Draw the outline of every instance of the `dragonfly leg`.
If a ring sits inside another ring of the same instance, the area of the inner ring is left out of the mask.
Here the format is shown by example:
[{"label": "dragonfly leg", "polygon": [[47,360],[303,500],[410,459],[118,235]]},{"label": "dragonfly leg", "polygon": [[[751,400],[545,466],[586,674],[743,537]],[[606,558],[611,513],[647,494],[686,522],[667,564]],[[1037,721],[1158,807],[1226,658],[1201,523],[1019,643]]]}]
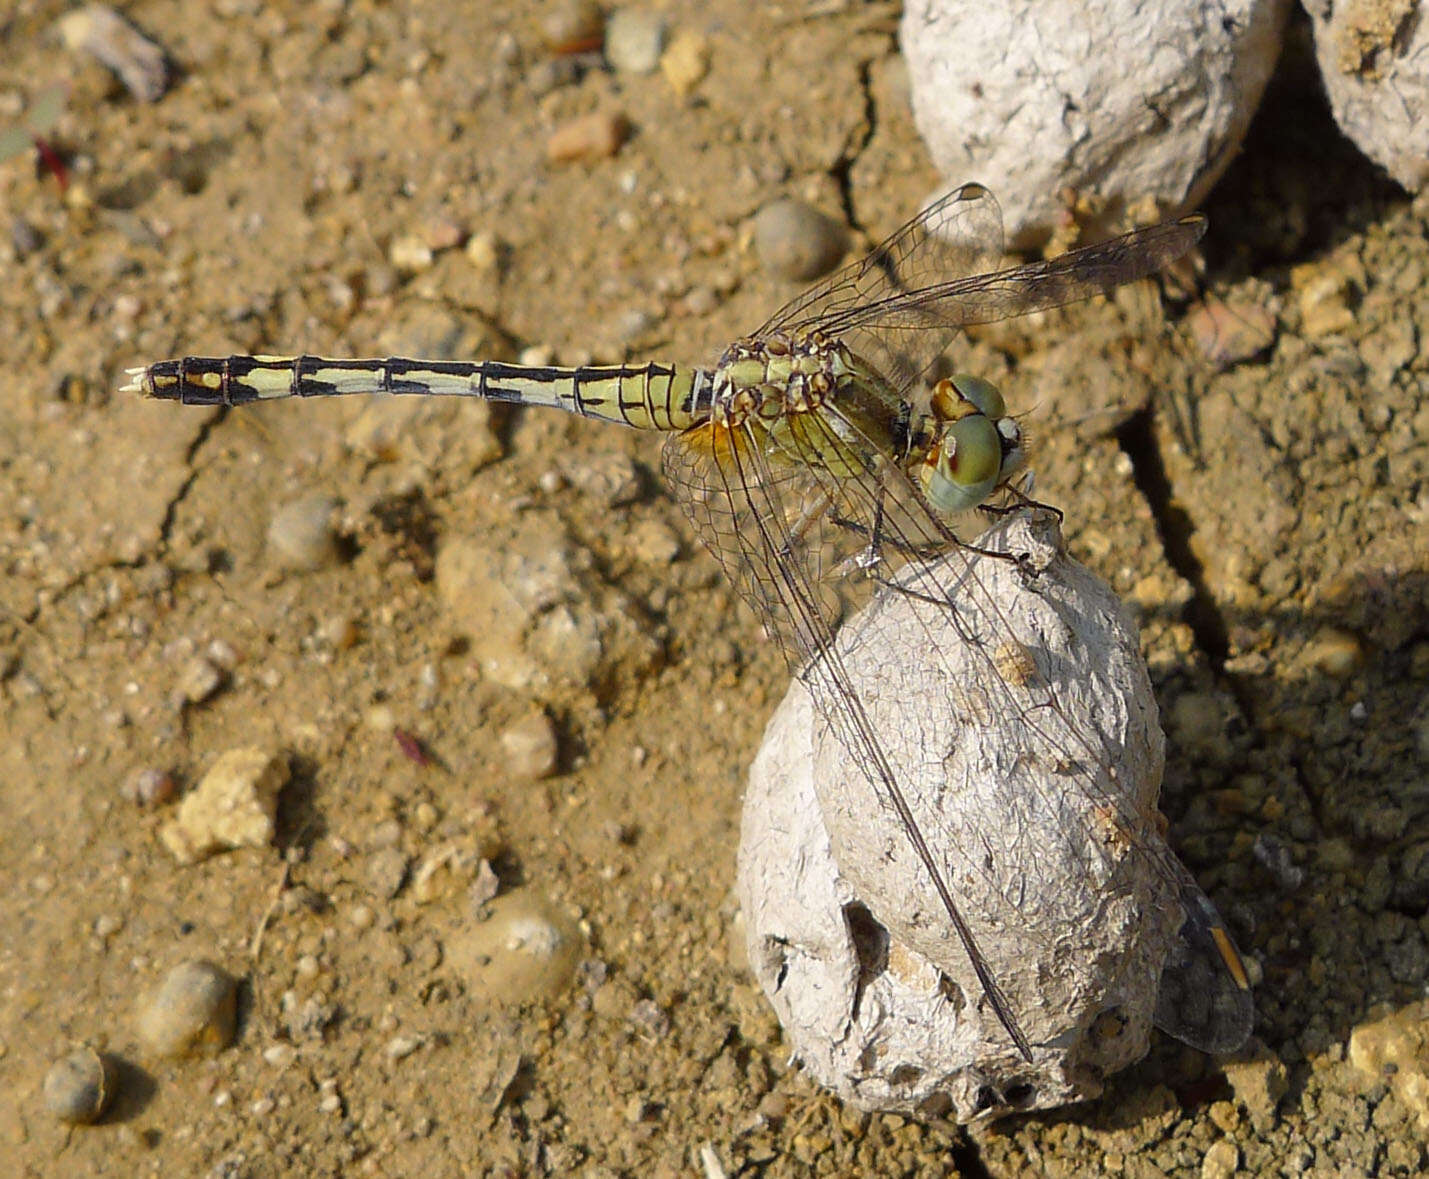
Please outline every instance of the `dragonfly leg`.
[{"label": "dragonfly leg", "polygon": [[1005,484],[1003,488],[1012,501],[1001,505],[981,504],[978,510],[993,518],[1001,518],[1021,510],[1044,510],[1054,514],[1060,525],[1064,520],[1064,513],[1056,506],[1034,499],[1012,484]]}]

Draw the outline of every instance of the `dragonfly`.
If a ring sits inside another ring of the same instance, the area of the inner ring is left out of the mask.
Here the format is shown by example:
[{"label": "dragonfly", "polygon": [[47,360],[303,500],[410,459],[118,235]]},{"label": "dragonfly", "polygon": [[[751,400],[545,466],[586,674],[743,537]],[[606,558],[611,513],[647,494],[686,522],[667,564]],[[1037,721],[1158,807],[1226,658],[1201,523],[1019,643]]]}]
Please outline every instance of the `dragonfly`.
[{"label": "dragonfly", "polygon": [[[981,986],[984,998],[1019,1053],[1030,1062],[1034,1051],[976,941],[943,856],[923,836],[887,750],[833,641],[841,622],[878,592],[897,590],[945,607],[947,631],[928,631],[929,658],[963,634],[1010,634],[997,604],[980,586],[977,561],[1016,558],[978,548],[964,522],[979,514],[1041,508],[1021,490],[1026,459],[1022,428],[993,383],[967,372],[934,378],[946,349],[964,329],[1071,303],[1156,273],[1189,250],[1205,234],[1206,220],[1193,214],[1047,259],[1005,267],[1001,211],[987,187],[966,183],[930,205],[866,255],[788,302],[753,333],[730,344],[711,368],[658,363],[554,367],[467,360],[337,359],[310,355],[183,357],[131,369],[126,391],[191,405],[229,407],[284,398],[368,394],[465,396],[525,406],[540,406],[668,435],[662,451],[663,475],[696,531],[810,692],[819,714],[864,774],[875,802],[895,813]],[[1254,1016],[1247,970],[1216,908],[1163,840],[1125,835],[1179,899],[1183,916],[1161,980],[1154,1020],[1162,1030],[1207,1053],[1232,1051],[1247,1037]],[[1007,706],[1057,754],[1065,789],[1084,791],[1124,834],[1145,830],[1145,821],[1114,788],[1113,776],[1061,711],[1050,686],[1031,704],[1006,680],[988,643],[978,678],[987,698]],[[977,859],[996,886],[998,848],[1016,835],[987,829],[976,834]],[[1088,831],[1088,855],[1119,855]],[[1015,921],[1016,888],[1002,891]]]}]

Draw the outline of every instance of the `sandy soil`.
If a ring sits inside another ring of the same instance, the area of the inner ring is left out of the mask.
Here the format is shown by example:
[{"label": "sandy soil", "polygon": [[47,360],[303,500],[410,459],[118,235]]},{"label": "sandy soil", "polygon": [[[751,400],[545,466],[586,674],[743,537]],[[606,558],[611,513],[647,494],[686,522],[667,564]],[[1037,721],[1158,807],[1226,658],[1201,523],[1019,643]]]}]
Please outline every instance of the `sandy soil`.
[{"label": "sandy soil", "polygon": [[[748,221],[771,196],[794,193],[851,222],[861,245],[894,228],[936,184],[909,120],[888,6],[668,2],[670,28],[708,39],[710,73],[683,99],[664,78],[587,70],[565,83],[525,5],[142,1],[129,10],[185,70],[162,101],[143,106],[50,36],[60,0],[22,0],[0,19],[0,98],[28,97],[54,78],[74,87],[55,141],[73,157],[71,198],[20,158],[0,165],[0,205],[39,234],[36,249],[0,244],[0,816],[0,1148],[24,1175],[679,1174],[745,1174],[1417,1174],[1426,1163],[1422,993],[1428,968],[1429,398],[1427,217],[1337,139],[1291,60],[1213,204],[1198,311],[1146,284],[1106,302],[984,332],[971,352],[1032,416],[1040,494],[1065,508],[1071,546],[1138,610],[1171,744],[1164,800],[1175,844],[1222,909],[1257,975],[1258,1028],[1246,1062],[1228,1068],[1165,1041],[1097,1103],[973,1130],[842,1110],[789,1065],[774,1019],[742,968],[730,896],[742,778],[786,674],[659,484],[658,439],[547,415],[462,405],[282,404],[224,415],[116,395],[124,366],[184,353],[275,351],[614,360],[626,356],[704,361],[797,290],[758,268]],[[516,684],[491,674],[473,604],[433,575],[440,553],[461,540],[498,552],[560,551],[575,617],[619,617],[590,665],[569,654]],[[275,845],[180,866],[157,838],[174,806],[137,807],[125,790],[146,769],[191,787],[225,750],[256,744],[290,759]],[[504,890],[535,898],[581,938],[576,979],[550,996],[539,977],[484,993],[458,954],[472,904],[454,849],[488,855]],[[136,1041],[134,1005],[175,961],[209,957],[241,979],[237,1042],[209,1060],[154,1060]],[[125,1061],[115,1108],[100,1126],[69,1130],[44,1111],[39,1086],[50,1063],[78,1043]],[[287,571],[265,538],[279,509],[316,492],[334,498],[338,556]],[[589,111],[622,111],[632,132],[614,156],[552,165],[545,146],[556,127]],[[1195,342],[1196,316],[1226,312],[1273,341],[1218,369]],[[546,716],[558,738],[557,772],[540,779],[504,736]],[[389,260],[404,237],[436,247],[409,275]]]}]

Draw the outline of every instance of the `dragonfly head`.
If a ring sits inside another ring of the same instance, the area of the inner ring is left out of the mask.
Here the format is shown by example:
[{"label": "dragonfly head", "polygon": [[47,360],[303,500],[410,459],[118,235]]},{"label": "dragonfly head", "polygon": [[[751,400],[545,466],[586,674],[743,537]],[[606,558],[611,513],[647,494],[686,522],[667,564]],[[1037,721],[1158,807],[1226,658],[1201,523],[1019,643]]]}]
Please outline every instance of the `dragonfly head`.
[{"label": "dragonfly head", "polygon": [[937,382],[932,393],[933,439],[916,471],[923,491],[935,508],[952,515],[978,506],[1022,467],[1025,459],[1020,428],[1014,419],[1007,415],[1004,400],[995,385],[979,377],[961,373]]}]

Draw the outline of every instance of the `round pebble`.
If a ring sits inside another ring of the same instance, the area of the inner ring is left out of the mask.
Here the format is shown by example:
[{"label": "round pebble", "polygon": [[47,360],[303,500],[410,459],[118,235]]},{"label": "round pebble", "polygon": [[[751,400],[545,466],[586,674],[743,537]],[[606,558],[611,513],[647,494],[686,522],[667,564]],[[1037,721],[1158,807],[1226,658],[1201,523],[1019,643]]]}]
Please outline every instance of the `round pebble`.
[{"label": "round pebble", "polygon": [[1364,654],[1363,647],[1358,638],[1351,633],[1334,627],[1323,627],[1312,640],[1306,650],[1306,658],[1310,664],[1331,677],[1342,678],[1355,672],[1363,661]]},{"label": "round pebble", "polygon": [[296,571],[314,571],[337,563],[340,557],[340,549],[332,521],[337,502],[330,495],[316,493],[292,501],[278,510],[270,522],[267,535],[269,548],[284,568]]},{"label": "round pebble", "polygon": [[604,22],[600,7],[592,0],[563,0],[549,10],[541,22],[541,32],[548,47],[555,53],[573,53],[598,48],[601,42]]},{"label": "round pebble", "polygon": [[755,246],[762,266],[770,273],[782,278],[800,281],[808,281],[828,272],[842,257],[847,247],[846,236],[841,226],[808,204],[792,198],[783,198],[764,205],[754,217]]},{"label": "round pebble", "polygon": [[549,902],[529,889],[521,889],[490,901],[487,917],[447,941],[448,958],[474,998],[504,1005],[518,1005],[535,999],[557,995],[570,984],[583,949],[582,940],[570,921]]},{"label": "round pebble", "polygon": [[102,1116],[112,1096],[113,1083],[112,1070],[106,1058],[89,1048],[83,1048],[70,1053],[55,1063],[46,1074],[43,1084],[43,1097],[47,1110],[59,1120],[73,1124],[90,1124]]},{"label": "round pebble", "polygon": [[621,8],[611,13],[606,25],[605,40],[605,55],[608,62],[617,72],[642,75],[651,73],[657,68],[664,45],[665,31],[664,20],[658,14],[635,8]]},{"label": "round pebble", "polygon": [[188,960],[174,967],[139,1012],[138,1034],[145,1046],[156,1055],[173,1058],[189,1055],[213,1055],[232,1042],[236,1023],[236,986],[233,978],[213,963],[203,960]]},{"label": "round pebble", "polygon": [[535,712],[508,727],[500,734],[500,741],[504,752],[508,771],[516,776],[529,779],[539,779],[549,776],[557,768],[558,744],[555,728],[550,719],[542,712]]},{"label": "round pebble", "polygon": [[177,785],[171,774],[155,768],[146,768],[141,770],[125,783],[124,792],[126,797],[136,805],[142,808],[149,809],[163,805],[172,800],[177,790]]}]

